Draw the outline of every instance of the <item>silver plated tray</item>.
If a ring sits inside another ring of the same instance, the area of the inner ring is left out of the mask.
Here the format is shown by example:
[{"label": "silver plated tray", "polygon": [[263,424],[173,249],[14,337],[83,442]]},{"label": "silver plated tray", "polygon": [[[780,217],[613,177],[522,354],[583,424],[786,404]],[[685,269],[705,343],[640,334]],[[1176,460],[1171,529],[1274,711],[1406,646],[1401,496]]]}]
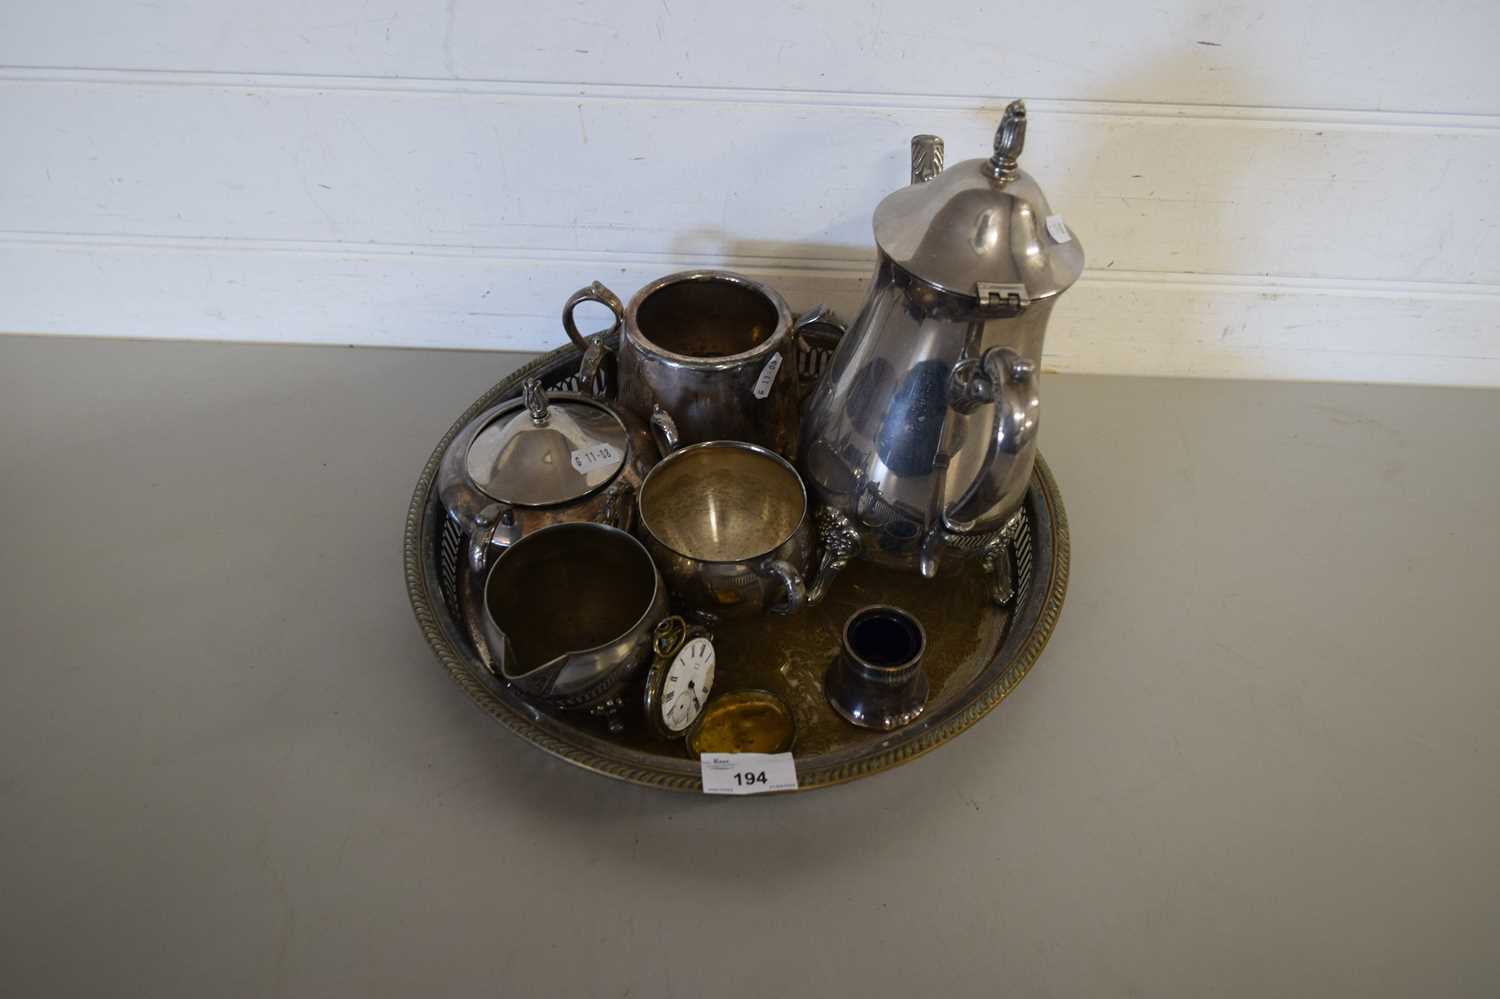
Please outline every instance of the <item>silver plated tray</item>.
[{"label": "silver plated tray", "polygon": [[[931,581],[855,561],[842,573],[821,605],[789,617],[768,617],[715,628],[719,663],[714,693],[744,688],[772,689],[792,705],[799,733],[794,753],[800,791],[865,777],[909,761],[956,737],[997,706],[1032,668],[1052,633],[1065,597],[1069,563],[1069,537],[1062,499],[1045,461],[1038,457],[1019,528],[1008,548],[1017,594],[1006,608],[994,605],[976,559],[968,561],[960,572]],[[598,718],[541,707],[497,680],[486,666],[487,655],[469,626],[460,595],[465,592],[459,537],[446,518],[433,486],[439,462],[450,441],[478,412],[519,393],[524,379],[537,376],[548,390],[577,390],[578,350],[570,345],[542,357],[503,380],[473,403],[438,443],[419,478],[407,516],[404,540],[405,574],[410,601],[426,639],[452,678],[482,709],[536,747],[598,774],[644,785],[682,791],[701,791],[700,765],[680,743],[654,740],[639,717],[630,720],[622,734],[612,735]],[[854,608],[871,603],[896,604],[916,615],[928,632],[927,666],[933,688],[925,715],[905,728],[887,734],[859,729],[841,720],[822,696],[822,674],[838,648],[840,627]],[[827,360],[832,344],[808,338],[799,353],[799,374],[809,387]]]}]

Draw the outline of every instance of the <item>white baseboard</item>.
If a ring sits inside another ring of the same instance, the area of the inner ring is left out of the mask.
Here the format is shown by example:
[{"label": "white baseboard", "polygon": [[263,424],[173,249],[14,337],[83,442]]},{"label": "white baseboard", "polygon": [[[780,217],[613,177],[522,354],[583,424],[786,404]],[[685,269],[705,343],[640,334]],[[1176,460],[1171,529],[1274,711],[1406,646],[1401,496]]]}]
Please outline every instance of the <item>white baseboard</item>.
[{"label": "white baseboard", "polygon": [[[533,260],[463,249],[286,245],[239,241],[0,237],[0,290],[8,332],[541,351],[564,342],[557,311],[569,293],[597,278],[625,297],[661,274],[697,266],[721,266],[751,274],[779,288],[795,310],[823,301],[852,318],[870,274],[868,262],[777,262],[767,258],[552,252]],[[1500,290],[1485,287],[1389,286],[1379,282],[1249,279],[1091,270],[1056,308],[1047,341],[1047,370],[1155,375],[1500,386]]]}]

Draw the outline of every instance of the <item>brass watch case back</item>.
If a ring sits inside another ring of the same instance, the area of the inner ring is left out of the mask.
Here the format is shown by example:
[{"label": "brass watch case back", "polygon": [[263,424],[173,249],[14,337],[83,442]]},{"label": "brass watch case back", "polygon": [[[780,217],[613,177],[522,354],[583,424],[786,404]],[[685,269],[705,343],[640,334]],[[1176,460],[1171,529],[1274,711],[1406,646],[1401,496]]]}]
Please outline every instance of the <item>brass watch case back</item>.
[{"label": "brass watch case back", "polygon": [[[965,571],[933,580],[866,562],[853,562],[837,579],[820,605],[788,617],[762,616],[722,623],[713,629],[717,666],[712,700],[733,691],[764,689],[784,701],[795,715],[798,790],[808,790],[869,776],[915,758],[960,735],[1001,702],[1033,666],[1053,631],[1066,593],[1070,549],[1066,517],[1057,485],[1039,456],[1017,525],[1004,542],[1015,594],[1005,605],[995,605],[980,560],[966,560]],[[701,791],[701,768],[680,737],[663,741],[637,714],[615,735],[596,718],[553,709],[496,680],[477,632],[465,559],[434,487],[439,462],[450,441],[480,412],[518,394],[525,378],[538,377],[548,391],[575,391],[580,351],[571,345],[540,358],[494,386],[461,416],[437,446],[418,480],[406,522],[404,556],[408,593],[422,633],[451,677],[485,711],[533,745],[578,766],[620,780],[671,790]],[[900,605],[926,624],[929,641],[924,660],[932,687],[927,709],[917,721],[892,733],[857,729],[838,716],[823,695],[822,676],[840,647],[843,623],[856,608],[875,603]],[[806,388],[828,362],[833,337],[799,337],[798,372]],[[644,697],[631,698],[640,711]]]}]

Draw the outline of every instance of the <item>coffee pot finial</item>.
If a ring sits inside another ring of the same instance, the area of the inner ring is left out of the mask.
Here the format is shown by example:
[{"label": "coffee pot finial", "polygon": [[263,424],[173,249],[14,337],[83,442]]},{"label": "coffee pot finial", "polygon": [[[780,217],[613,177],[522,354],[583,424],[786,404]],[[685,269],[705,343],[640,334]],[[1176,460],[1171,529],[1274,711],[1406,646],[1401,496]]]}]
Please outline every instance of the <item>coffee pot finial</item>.
[{"label": "coffee pot finial", "polygon": [[994,153],[988,164],[988,172],[997,179],[1006,182],[1014,179],[1017,175],[1019,157],[1024,148],[1027,116],[1024,101],[1019,99],[1010,103],[1006,108],[994,139]]}]

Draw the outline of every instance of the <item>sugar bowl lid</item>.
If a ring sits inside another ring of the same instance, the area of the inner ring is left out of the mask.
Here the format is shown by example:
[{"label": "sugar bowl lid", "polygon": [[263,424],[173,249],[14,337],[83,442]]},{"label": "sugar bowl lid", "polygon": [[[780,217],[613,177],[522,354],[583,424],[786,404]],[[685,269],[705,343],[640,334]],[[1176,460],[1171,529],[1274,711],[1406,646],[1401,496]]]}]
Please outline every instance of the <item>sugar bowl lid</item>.
[{"label": "sugar bowl lid", "polygon": [[499,501],[522,506],[545,506],[564,503],[583,497],[608,483],[626,462],[628,442],[627,432],[619,417],[603,405],[582,399],[549,400],[537,379],[529,379],[523,386],[524,406],[501,413],[477,432],[466,453],[466,470],[473,483],[488,496]]},{"label": "sugar bowl lid", "polygon": [[913,140],[914,183],[887,196],[874,211],[874,231],[879,248],[897,265],[925,282],[949,292],[979,298],[982,305],[995,294],[1019,305],[1060,294],[1075,282],[1083,270],[1084,252],[1059,215],[1054,215],[1036,182],[1017,166],[1026,133],[1026,112],[1022,100],[1008,105],[996,134],[993,157],[963,161],[934,174],[932,164],[941,162],[941,140],[923,135]]}]

